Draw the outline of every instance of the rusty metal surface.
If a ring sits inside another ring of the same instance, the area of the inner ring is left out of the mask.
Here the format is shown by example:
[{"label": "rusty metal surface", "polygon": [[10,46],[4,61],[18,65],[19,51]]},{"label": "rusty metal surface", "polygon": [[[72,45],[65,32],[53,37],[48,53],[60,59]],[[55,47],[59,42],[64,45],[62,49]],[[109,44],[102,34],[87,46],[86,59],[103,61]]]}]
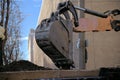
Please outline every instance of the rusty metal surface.
[{"label": "rusty metal surface", "polygon": [[112,30],[111,23],[112,18],[110,17],[106,18],[80,18],[79,21],[79,26],[78,27],[74,27],[74,31],[79,32],[83,32],[96,31],[101,31]]}]

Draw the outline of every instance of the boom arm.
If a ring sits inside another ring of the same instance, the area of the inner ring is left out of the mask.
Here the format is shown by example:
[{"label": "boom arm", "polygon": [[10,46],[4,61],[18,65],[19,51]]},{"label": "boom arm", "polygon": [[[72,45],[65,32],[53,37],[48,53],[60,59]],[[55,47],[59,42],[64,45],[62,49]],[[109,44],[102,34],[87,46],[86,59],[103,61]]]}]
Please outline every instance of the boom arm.
[{"label": "boom arm", "polygon": [[[120,15],[120,10],[119,9],[115,9],[110,11],[105,12],[104,14],[96,12],[97,11],[94,11],[87,9],[76,7],[76,9],[84,11],[86,13],[87,13],[98,16],[100,17],[96,18],[80,18],[79,21],[79,26],[75,28],[74,29],[75,32],[80,32],[95,31],[109,31],[113,29],[116,31],[120,31],[120,20],[116,20],[115,21],[114,16]],[[103,18],[98,18],[101,17]]]},{"label": "boom arm", "polygon": [[107,18],[109,16],[102,13],[97,12],[89,9],[79,7],[75,7],[75,9],[83,11],[86,13],[100,17],[105,18]]},{"label": "boom arm", "polygon": [[[120,27],[119,23],[120,25],[120,20],[114,20],[114,16],[116,16],[120,14],[120,10],[118,9],[113,10],[109,11],[106,12],[108,13],[100,13],[96,11],[85,8],[77,7],[73,5],[70,1],[66,1],[68,2],[59,3],[58,8],[57,7],[58,14],[62,14],[66,17],[65,18],[70,20],[70,17],[68,12],[69,10],[72,14],[74,18],[73,19],[75,27],[74,26],[74,30],[75,32],[79,32],[94,31],[103,31],[110,30],[114,29],[116,31],[120,31]],[[85,11],[83,12],[89,14],[99,17],[97,18],[92,19],[88,18],[90,19],[82,18],[78,19],[78,16],[76,10]],[[87,26],[83,26],[83,24],[87,24]]]}]

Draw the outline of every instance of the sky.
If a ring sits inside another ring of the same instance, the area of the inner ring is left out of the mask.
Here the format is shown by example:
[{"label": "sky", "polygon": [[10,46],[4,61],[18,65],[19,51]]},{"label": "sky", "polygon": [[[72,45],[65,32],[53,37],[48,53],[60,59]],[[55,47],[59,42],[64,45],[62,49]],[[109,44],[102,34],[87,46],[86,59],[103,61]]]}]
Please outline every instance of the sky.
[{"label": "sky", "polygon": [[36,29],[37,25],[38,17],[40,12],[42,1],[43,0],[15,0],[18,1],[18,4],[20,8],[21,13],[22,11],[23,22],[21,24],[21,30],[22,42],[21,49],[23,53],[23,58],[26,60],[28,60],[28,36],[31,28]]}]

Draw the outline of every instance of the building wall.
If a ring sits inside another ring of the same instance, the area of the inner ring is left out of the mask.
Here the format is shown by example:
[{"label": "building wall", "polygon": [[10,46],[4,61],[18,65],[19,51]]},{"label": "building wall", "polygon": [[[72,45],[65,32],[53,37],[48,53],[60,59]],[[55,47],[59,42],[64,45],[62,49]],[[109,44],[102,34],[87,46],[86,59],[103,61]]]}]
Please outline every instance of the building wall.
[{"label": "building wall", "polygon": [[[108,32],[87,32],[85,33],[86,37],[85,35],[87,42],[88,40],[88,48],[87,46],[88,54],[88,61],[86,65],[86,69],[97,69],[101,67],[114,67],[120,65],[120,39],[119,34],[120,36],[120,32],[110,31]],[[105,12],[107,10],[119,9],[120,7],[120,0],[85,0],[85,7],[87,8],[101,12]],[[93,18],[96,16],[86,15],[86,17]],[[120,19],[120,15],[119,17],[116,18]]]},{"label": "building wall", "polygon": [[31,29],[29,35],[28,41],[28,45],[29,57],[29,61],[34,62],[34,55],[33,52],[34,54],[33,50],[34,46],[33,47],[34,42],[33,44],[34,36],[34,31],[35,30]]},{"label": "building wall", "polygon": [[50,17],[51,13],[55,11],[59,2],[66,1],[64,0],[53,0],[55,1],[51,0],[42,0],[42,6],[38,20],[38,25],[41,21],[42,20]]}]

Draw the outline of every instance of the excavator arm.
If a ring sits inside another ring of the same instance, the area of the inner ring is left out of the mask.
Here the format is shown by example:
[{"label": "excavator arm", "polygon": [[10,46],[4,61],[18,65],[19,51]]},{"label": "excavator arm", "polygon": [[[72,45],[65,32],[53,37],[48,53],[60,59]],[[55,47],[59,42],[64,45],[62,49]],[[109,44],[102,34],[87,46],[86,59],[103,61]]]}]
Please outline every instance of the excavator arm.
[{"label": "excavator arm", "polygon": [[[100,13],[98,16],[100,17],[94,18],[80,18],[79,21],[79,26],[74,28],[74,31],[77,32],[85,32],[94,31],[92,32],[97,31],[97,32],[100,31],[112,31],[110,30],[120,31],[120,20],[115,20],[114,17],[120,15],[120,10],[119,9],[115,9],[110,11],[104,12],[106,13],[101,15],[103,16],[100,16]],[[78,9],[80,10],[79,7]]]}]

